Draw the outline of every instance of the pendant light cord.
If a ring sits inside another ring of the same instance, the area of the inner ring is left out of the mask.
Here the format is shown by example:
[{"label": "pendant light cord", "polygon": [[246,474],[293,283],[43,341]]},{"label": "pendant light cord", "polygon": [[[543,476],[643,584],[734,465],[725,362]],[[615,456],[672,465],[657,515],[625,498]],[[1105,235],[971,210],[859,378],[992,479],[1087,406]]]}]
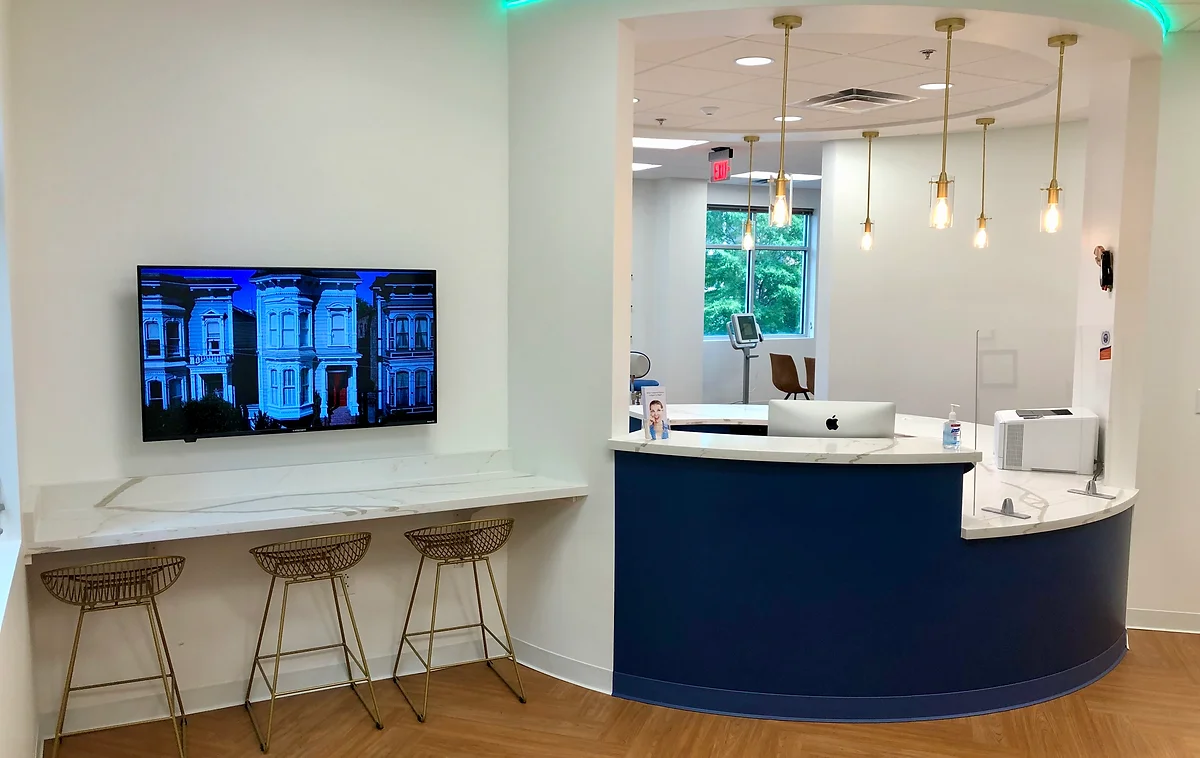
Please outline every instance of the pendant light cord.
[{"label": "pendant light cord", "polygon": [[749,169],[748,186],[747,209],[747,221],[750,221],[752,213],[752,199],[753,177],[753,163],[754,141],[749,141]]},{"label": "pendant light cord", "polygon": [[987,142],[988,124],[983,124],[983,159],[982,176],[981,199],[981,218],[985,217],[986,205],[986,185],[987,147]]},{"label": "pendant light cord", "polygon": [[945,72],[943,131],[941,173],[944,177],[946,172],[948,144],[948,123],[950,102],[951,72],[951,61],[953,26],[947,28],[946,73]]},{"label": "pendant light cord", "polygon": [[785,28],[785,46],[784,69],[782,92],[781,121],[781,139],[779,172],[778,179],[783,180],[785,169],[785,153],[787,118],[787,98],[789,67],[791,25],[787,24]]},{"label": "pendant light cord", "polygon": [[873,137],[868,137],[868,171],[867,194],[866,222],[870,222],[871,218],[870,212],[871,208],[872,171]]},{"label": "pendant light cord", "polygon": [[1058,83],[1053,158],[1052,182],[1056,185],[1059,150],[1061,116],[1062,108],[1062,100],[1063,80],[1066,44],[1060,42],[1059,46],[1060,52],[1058,74]]}]

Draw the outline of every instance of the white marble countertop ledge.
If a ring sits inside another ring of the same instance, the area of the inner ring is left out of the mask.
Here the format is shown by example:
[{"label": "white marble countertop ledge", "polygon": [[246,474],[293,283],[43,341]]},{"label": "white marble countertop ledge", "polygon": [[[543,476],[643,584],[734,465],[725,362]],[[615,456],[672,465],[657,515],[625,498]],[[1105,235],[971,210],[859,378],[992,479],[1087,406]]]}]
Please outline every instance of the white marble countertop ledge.
[{"label": "white marble countertop ledge", "polygon": [[952,464],[967,464],[982,461],[982,456],[974,450],[963,448],[953,451],[943,450],[940,439],[899,437],[888,439],[846,438],[840,439],[751,436],[672,431],[668,441],[646,441],[641,431],[610,439],[609,445],[612,450],[683,457],[772,462],[851,465]]},{"label": "white marble countertop ledge", "polygon": [[24,545],[27,554],[86,549],[321,525],[339,525],[376,519],[586,496],[588,486],[507,469],[508,454],[492,452],[451,456],[433,456],[254,470],[174,475],[36,487],[34,512],[28,515],[30,531]]}]

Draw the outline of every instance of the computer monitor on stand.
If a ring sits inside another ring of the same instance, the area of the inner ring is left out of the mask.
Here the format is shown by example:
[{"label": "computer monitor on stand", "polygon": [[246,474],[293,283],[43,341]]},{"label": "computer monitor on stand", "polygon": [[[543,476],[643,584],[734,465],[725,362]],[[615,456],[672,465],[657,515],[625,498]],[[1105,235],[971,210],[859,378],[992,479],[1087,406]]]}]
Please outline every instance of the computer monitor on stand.
[{"label": "computer monitor on stand", "polygon": [[752,350],[757,347],[762,340],[762,333],[754,314],[750,313],[733,314],[727,327],[728,334],[732,346],[736,349],[742,351],[744,356],[743,373],[742,404],[749,405],[750,377],[750,361],[757,356],[751,354]]}]

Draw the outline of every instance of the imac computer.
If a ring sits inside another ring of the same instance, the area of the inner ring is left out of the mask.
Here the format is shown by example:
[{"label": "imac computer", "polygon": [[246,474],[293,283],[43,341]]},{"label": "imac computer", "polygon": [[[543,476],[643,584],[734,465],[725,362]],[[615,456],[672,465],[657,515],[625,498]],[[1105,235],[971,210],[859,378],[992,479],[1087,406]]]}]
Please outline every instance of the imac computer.
[{"label": "imac computer", "polygon": [[827,438],[893,438],[895,434],[895,404],[888,402],[858,402],[791,400],[770,400],[768,410],[768,436]]}]

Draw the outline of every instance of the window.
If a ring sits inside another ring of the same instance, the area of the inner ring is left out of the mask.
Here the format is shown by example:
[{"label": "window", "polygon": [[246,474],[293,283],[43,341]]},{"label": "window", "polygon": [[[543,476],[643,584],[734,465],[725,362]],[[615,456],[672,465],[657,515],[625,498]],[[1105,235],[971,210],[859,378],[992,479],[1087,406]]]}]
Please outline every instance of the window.
[{"label": "window", "polygon": [[144,325],[145,353],[147,357],[161,357],[161,335],[159,322],[154,321],[147,321]]},{"label": "window", "polygon": [[429,405],[429,371],[422,369],[416,372],[416,397],[415,404],[419,406]]},{"label": "window", "polygon": [[269,330],[269,347],[276,348],[280,346],[279,336],[279,321],[277,313],[270,313],[268,318]]},{"label": "window", "polygon": [[387,348],[390,351],[395,350],[396,346],[396,319],[388,319]]},{"label": "window", "polygon": [[425,316],[418,316],[415,320],[415,349],[420,350],[426,350],[430,348],[429,339],[429,319]]},{"label": "window", "polygon": [[277,369],[271,369],[270,376],[271,400],[273,404],[278,405],[279,401],[279,378]]},{"label": "window", "polygon": [[400,350],[409,350],[409,318],[402,316],[396,319],[396,347]]},{"label": "window", "polygon": [[152,380],[148,382],[148,402],[152,407],[163,407],[163,385],[161,381],[157,380]]},{"label": "window", "polygon": [[300,391],[300,405],[306,405],[312,403],[311,384],[311,373],[309,368],[302,368],[300,375],[301,382]]},{"label": "window", "polygon": [[221,353],[221,323],[215,318],[207,318],[205,321],[205,336],[207,349],[207,353],[211,355],[217,355]]},{"label": "window", "polygon": [[302,348],[311,346],[311,328],[310,323],[311,315],[311,311],[301,311],[299,319],[299,344]]},{"label": "window", "polygon": [[183,400],[183,394],[184,386],[182,378],[173,378],[168,381],[169,397],[169,401],[170,405],[182,404]]},{"label": "window", "polygon": [[343,346],[348,345],[346,326],[347,316],[345,312],[332,312],[330,319],[330,344],[334,346]]},{"label": "window", "polygon": [[285,312],[282,316],[282,335],[283,341],[282,343],[284,347],[297,347],[297,323],[296,314],[292,312]]},{"label": "window", "polygon": [[166,322],[166,352],[169,357],[177,357],[182,354],[181,343],[181,326],[179,321],[170,320]]},{"label": "window", "polygon": [[409,384],[409,372],[405,371],[400,371],[395,375],[396,381],[396,401],[394,404],[400,407],[408,407],[410,403]]},{"label": "window", "polygon": [[740,248],[747,211],[731,206],[710,205],[707,213],[706,240],[704,332],[706,336],[724,337],[730,316],[735,313],[753,310],[765,335],[808,335],[808,322],[812,216],[811,212],[796,210],[790,228],[781,229],[770,227],[766,208],[753,208],[757,250],[748,253]]},{"label": "window", "polygon": [[290,407],[295,407],[297,404],[296,370],[291,368],[283,370],[283,375],[284,405]]}]

